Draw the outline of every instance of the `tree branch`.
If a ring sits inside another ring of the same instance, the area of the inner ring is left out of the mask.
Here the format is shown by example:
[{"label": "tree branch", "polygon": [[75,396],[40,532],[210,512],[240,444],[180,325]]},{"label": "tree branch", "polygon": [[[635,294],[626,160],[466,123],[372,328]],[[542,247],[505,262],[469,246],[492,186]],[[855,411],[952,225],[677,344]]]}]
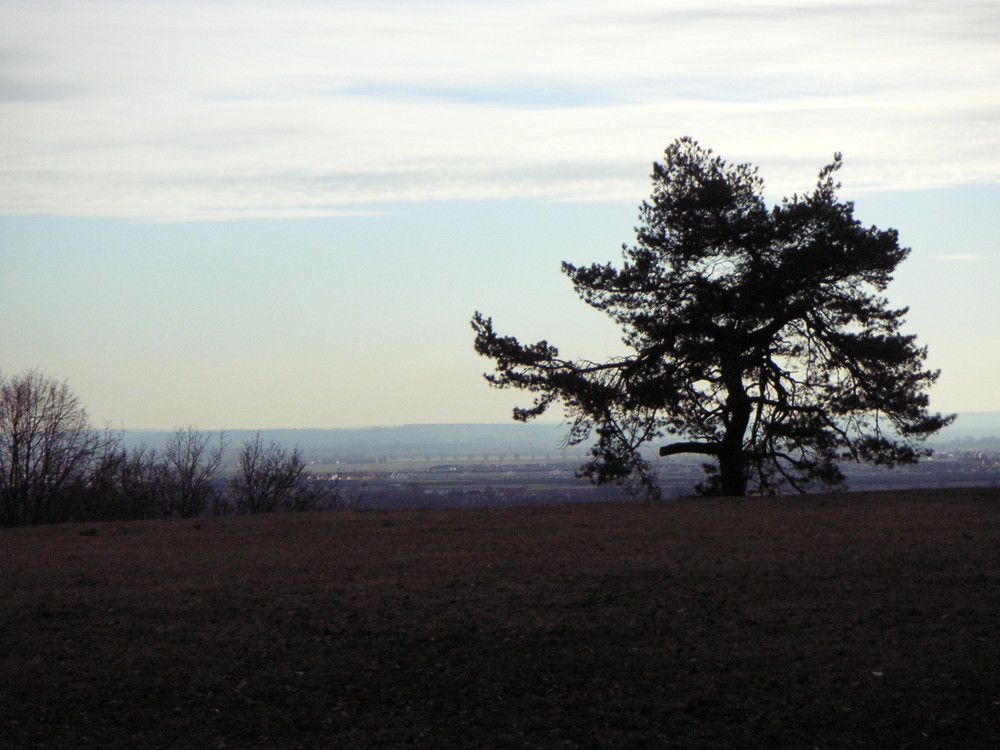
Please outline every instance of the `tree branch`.
[{"label": "tree branch", "polygon": [[703,443],[690,441],[692,442],[680,442],[660,447],[658,456],[663,457],[685,453],[692,453],[704,455],[717,455],[719,448],[718,444],[714,443]]}]

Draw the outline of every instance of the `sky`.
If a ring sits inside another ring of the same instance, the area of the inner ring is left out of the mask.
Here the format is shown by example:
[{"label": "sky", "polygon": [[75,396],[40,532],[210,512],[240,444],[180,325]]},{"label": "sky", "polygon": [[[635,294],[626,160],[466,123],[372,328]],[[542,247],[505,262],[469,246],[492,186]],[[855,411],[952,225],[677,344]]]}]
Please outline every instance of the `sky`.
[{"label": "sky", "polygon": [[906,329],[929,347],[929,364],[943,372],[931,393],[932,407],[945,411],[1000,411],[1000,301],[1000,5],[993,0],[965,1],[532,0],[503,2],[394,0],[0,0],[0,374],[35,368],[71,385],[96,423],[131,429],[193,425],[203,429],[326,428],[442,422],[505,422],[524,395],[491,390],[481,376],[490,363],[474,354],[469,319],[477,309],[493,317],[498,330],[526,340],[548,339],[568,355],[600,360],[621,351],[615,326],[577,299],[559,264],[620,261],[621,245],[633,239],[639,204],[649,195],[651,165],[674,138],[690,135],[731,162],[757,164],[770,201],[809,190],[835,152],[844,153],[841,194],[866,224],[896,228],[911,251],[888,292],[893,304],[910,306]]}]

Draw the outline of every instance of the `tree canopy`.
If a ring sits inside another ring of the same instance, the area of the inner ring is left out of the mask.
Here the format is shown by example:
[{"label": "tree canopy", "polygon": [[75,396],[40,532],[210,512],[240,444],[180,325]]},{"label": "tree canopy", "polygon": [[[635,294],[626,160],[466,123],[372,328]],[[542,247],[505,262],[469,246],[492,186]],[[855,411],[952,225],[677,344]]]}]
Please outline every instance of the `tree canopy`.
[{"label": "tree canopy", "polygon": [[894,230],[863,226],[853,215],[853,203],[839,200],[834,176],[842,164],[840,153],[820,171],[814,191],[767,206],[757,169],[749,164],[731,165],[690,138],[680,138],[665,150],[663,162],[653,164],[651,199],[641,204],[635,245],[623,245],[623,264],[562,265],[582,301],[607,314],[621,329],[630,354],[600,362],[560,358],[558,349],[544,340],[529,345],[495,332],[492,319],[477,312],[472,320],[476,351],[496,362],[487,380],[498,388],[516,388],[535,394],[532,406],[514,409],[515,420],[528,421],[560,401],[571,426],[567,440],[574,445],[594,439],[590,459],[579,472],[597,483],[613,481],[656,495],[655,472],[641,450],[646,443],[669,436],[660,456],[690,453],[705,456],[707,477],[697,488],[703,494],[741,495],[842,484],[841,461],[863,461],[886,466],[913,463],[928,452],[922,442],[954,418],[930,412],[927,390],[940,374],[925,367],[926,349],[901,329],[908,308],[893,308],[883,295],[897,265],[909,255]]}]

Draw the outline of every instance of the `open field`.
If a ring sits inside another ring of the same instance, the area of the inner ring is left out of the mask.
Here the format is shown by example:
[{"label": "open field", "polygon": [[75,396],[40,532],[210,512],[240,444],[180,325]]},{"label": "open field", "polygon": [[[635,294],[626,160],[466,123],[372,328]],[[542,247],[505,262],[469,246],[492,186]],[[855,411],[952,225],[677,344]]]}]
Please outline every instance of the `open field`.
[{"label": "open field", "polygon": [[1000,748],[1000,489],[967,489],[762,499],[563,505],[503,509],[320,513],[173,521],[65,525],[0,531],[0,748],[561,748]]}]

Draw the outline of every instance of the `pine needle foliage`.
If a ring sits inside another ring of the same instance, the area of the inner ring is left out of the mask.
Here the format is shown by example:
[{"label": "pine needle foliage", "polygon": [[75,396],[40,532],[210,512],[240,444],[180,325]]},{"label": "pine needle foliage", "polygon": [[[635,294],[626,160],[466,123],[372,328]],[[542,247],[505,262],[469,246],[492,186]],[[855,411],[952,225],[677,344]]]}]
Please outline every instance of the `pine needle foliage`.
[{"label": "pine needle foliage", "polygon": [[526,422],[561,402],[570,425],[568,443],[594,442],[580,473],[597,483],[617,482],[651,496],[658,495],[654,471],[641,450],[646,443],[668,438],[659,455],[690,453],[707,457],[706,478],[696,489],[702,494],[731,496],[839,486],[844,478],[838,464],[849,460],[887,466],[914,463],[928,452],[922,442],[955,417],[930,412],[927,391],[940,374],[925,367],[926,348],[901,330],[908,308],[893,308],[884,295],[894,271],[910,252],[899,244],[897,230],[863,226],[853,215],[853,204],[837,198],[840,154],[821,170],[814,191],[767,206],[757,169],[749,164],[732,165],[688,137],[672,143],[653,167],[651,197],[640,208],[635,244],[623,246],[623,264],[562,265],[582,301],[608,315],[621,329],[630,355],[601,362],[565,359],[545,340],[527,345],[494,331],[492,319],[477,312],[472,320],[476,351],[496,364],[486,378],[494,387],[524,390],[535,395],[532,405],[514,410],[514,419]]}]

